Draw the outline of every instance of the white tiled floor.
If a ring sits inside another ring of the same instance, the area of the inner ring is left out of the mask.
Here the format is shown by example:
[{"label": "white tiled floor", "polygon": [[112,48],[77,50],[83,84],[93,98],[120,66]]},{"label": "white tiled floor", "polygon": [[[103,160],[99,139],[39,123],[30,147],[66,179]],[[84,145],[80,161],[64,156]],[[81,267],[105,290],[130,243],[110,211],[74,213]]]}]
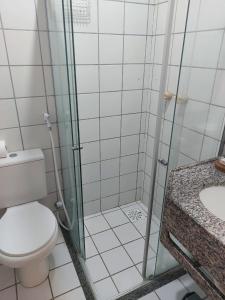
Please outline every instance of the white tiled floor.
[{"label": "white tiled floor", "polygon": [[[142,206],[137,202],[119,207],[93,215],[85,217],[86,247],[86,253],[87,257],[86,266],[94,284],[97,293],[100,297],[113,296],[134,287],[142,282],[141,271],[141,265],[143,257],[145,229],[147,220],[146,213]],[[155,221],[152,231],[152,235],[158,233],[159,229],[159,224]],[[155,259],[155,253],[152,249],[150,252],[150,258]],[[136,219],[134,214],[136,208],[140,213]],[[108,298],[102,298],[105,300]]]},{"label": "white tiled floor", "polygon": [[16,281],[15,272],[13,269],[0,265],[0,300],[50,300],[54,299],[61,300],[85,300],[85,297],[82,288],[80,287],[80,283],[74,267],[67,247],[65,243],[61,232],[59,232],[58,242],[49,258],[50,262],[50,272],[48,278],[41,284],[33,288],[25,288],[21,285],[19,283],[15,284]]},{"label": "white tiled floor", "polygon": [[[88,259],[86,261],[86,265],[93,283],[97,296],[97,300],[107,300],[115,298],[118,294],[134,287],[142,282],[141,271],[144,234],[139,228],[140,223],[146,222],[144,210],[143,212],[144,218],[131,222],[126,214],[133,208],[131,204],[130,209],[126,206],[108,211],[91,217],[85,218],[86,232],[86,247]],[[57,244],[50,257],[50,271],[49,276],[45,282],[34,288],[25,288],[16,282],[15,271],[0,264],[0,300],[85,300],[84,294],[67,248],[62,235],[60,232]],[[184,275],[178,280],[172,282],[139,299],[140,300],[182,300],[182,298],[187,292],[194,291],[203,299],[206,299],[204,292],[199,288],[189,275]],[[158,232],[157,218],[155,221],[155,227],[152,233],[154,238]],[[133,239],[129,230],[135,234],[136,239]],[[155,258],[155,254],[152,249],[152,262]],[[99,224],[95,223],[99,220]],[[138,204],[135,204],[136,209]]]}]

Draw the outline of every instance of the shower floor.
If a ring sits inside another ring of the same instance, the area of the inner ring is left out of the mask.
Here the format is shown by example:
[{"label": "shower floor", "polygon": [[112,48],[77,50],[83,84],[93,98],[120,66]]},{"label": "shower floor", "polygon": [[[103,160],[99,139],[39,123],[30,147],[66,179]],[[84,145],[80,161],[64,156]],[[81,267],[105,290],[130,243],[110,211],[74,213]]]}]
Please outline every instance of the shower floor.
[{"label": "shower floor", "polygon": [[[87,259],[85,263],[88,273],[97,294],[102,299],[106,299],[109,297],[114,297],[134,287],[143,281],[141,276],[144,245],[145,233],[147,217],[147,208],[140,202],[134,202],[129,204],[96,214],[85,217],[85,235],[86,255]],[[151,248],[149,252],[149,259],[154,263],[156,252],[159,230],[159,221],[154,215],[151,231]]]}]

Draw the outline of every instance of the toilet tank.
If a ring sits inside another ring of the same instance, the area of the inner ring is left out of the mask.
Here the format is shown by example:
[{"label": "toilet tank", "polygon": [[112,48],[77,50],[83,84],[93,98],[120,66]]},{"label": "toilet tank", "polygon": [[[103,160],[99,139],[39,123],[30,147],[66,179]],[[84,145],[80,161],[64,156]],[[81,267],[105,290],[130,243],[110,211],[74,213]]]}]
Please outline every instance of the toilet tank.
[{"label": "toilet tank", "polygon": [[31,149],[33,150],[17,151],[19,152],[9,153],[6,158],[0,158],[0,209],[9,207],[29,202],[43,198],[47,195],[46,179],[45,168],[45,163],[44,156],[42,150],[38,149]]}]

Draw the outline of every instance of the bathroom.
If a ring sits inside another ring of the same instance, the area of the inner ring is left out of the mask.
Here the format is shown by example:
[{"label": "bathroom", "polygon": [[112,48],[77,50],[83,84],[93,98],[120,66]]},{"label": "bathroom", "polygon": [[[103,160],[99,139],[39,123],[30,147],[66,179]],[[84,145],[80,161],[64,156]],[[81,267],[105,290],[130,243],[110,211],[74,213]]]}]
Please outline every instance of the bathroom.
[{"label": "bathroom", "polygon": [[[0,0],[0,300],[93,300],[133,299],[150,300],[170,300],[225,299],[223,268],[223,240],[225,225],[223,198],[225,182],[223,162],[220,158],[224,153],[225,131],[225,0]],[[222,206],[209,205],[207,188],[215,185],[221,187],[215,197]]]}]

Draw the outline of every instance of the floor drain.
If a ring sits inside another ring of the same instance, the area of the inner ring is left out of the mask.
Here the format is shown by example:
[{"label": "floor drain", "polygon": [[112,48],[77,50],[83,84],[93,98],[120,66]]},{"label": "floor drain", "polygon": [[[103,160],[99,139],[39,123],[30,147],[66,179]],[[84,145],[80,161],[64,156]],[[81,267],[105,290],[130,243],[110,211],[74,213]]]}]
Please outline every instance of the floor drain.
[{"label": "floor drain", "polygon": [[138,209],[131,209],[126,212],[126,213],[128,217],[132,222],[137,221],[143,219],[144,219],[144,215],[142,211]]}]

